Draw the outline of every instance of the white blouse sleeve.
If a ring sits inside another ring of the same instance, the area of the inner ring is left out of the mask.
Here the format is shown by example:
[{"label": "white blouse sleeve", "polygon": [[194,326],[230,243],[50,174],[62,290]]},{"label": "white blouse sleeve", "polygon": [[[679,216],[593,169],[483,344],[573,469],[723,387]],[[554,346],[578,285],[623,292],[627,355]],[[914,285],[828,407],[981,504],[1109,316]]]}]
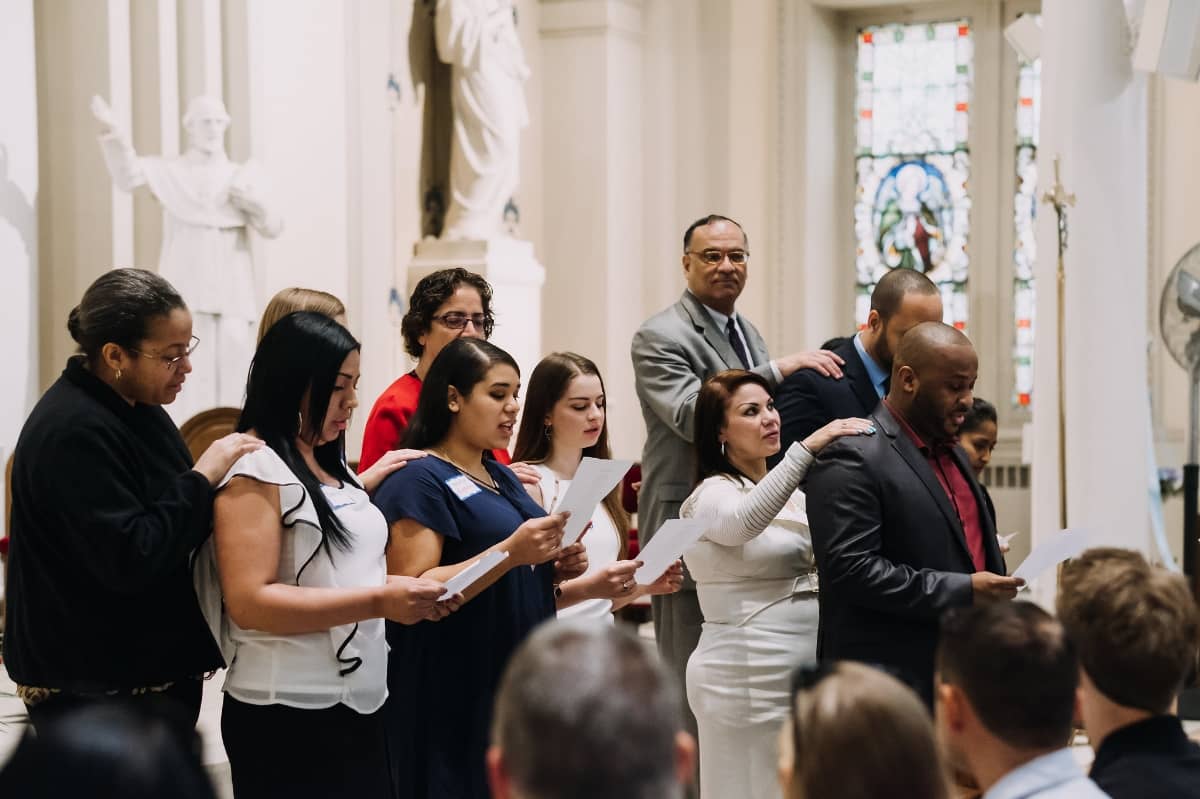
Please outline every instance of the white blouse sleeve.
[{"label": "white blouse sleeve", "polygon": [[684,505],[680,515],[712,520],[703,537],[719,545],[733,546],[744,544],[759,535],[776,517],[798,486],[814,459],[814,455],[798,441],[791,445],[782,461],[748,492],[743,492],[736,483],[725,479],[710,479],[701,484]]}]

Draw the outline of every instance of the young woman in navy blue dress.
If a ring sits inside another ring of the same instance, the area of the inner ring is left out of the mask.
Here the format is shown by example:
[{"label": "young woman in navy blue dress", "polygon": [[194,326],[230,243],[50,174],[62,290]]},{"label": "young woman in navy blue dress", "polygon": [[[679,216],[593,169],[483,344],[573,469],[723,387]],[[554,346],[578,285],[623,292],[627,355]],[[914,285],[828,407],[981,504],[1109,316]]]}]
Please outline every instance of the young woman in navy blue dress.
[{"label": "young woman in navy blue dress", "polygon": [[484,762],[496,686],[513,650],[537,624],[555,615],[554,561],[559,555],[565,514],[548,515],[530,498],[513,472],[493,459],[488,451],[508,447],[518,413],[519,370],[510,355],[485,341],[462,338],[449,343],[434,361],[426,378],[404,446],[427,451],[428,457],[412,461],[386,479],[373,498],[389,523],[388,573],[446,581],[485,553],[502,549],[509,557],[464,591],[465,603],[459,612],[437,624],[389,625],[389,696],[385,715],[396,794],[407,799],[487,799]]}]

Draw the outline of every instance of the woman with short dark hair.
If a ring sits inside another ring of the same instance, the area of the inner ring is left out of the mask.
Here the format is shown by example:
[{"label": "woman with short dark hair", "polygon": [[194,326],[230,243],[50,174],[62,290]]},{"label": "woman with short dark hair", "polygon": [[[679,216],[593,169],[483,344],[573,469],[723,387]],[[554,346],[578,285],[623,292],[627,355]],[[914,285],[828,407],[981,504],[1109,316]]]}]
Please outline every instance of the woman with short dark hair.
[{"label": "woman with short dark hair", "polygon": [[193,727],[200,709],[202,676],[222,666],[222,658],[205,624],[192,585],[188,557],[210,534],[213,487],[236,459],[262,445],[244,434],[232,434],[215,442],[194,464],[181,435],[162,407],[176,400],[191,370],[189,356],[198,343],[192,334],[191,316],[182,298],[162,277],[143,269],[118,269],[104,273],[87,289],[67,325],[80,350],[39,401],[24,426],[13,459],[11,537],[4,657],[36,728],[71,708],[103,701],[122,701],[136,707],[165,705],[174,708],[182,726]]},{"label": "woman with short dark hair", "polygon": [[789,671],[816,656],[818,613],[818,581],[800,483],[819,450],[838,437],[874,433],[870,419],[835,420],[792,446],[770,472],[765,461],[780,450],[780,421],[765,379],[750,371],[728,370],[710,377],[702,386],[695,405],[695,437],[699,484],[681,507],[680,517],[707,520],[706,532],[683,559],[695,581],[704,621],[699,641],[687,664],[686,683],[688,701],[699,725],[700,781],[706,795],[777,799],[779,790],[775,777],[775,735],[787,712]]},{"label": "woman with short dark hair", "polygon": [[[492,288],[482,276],[461,268],[438,270],[422,278],[413,291],[400,326],[406,350],[416,361],[414,369],[393,382],[375,402],[367,419],[359,468],[366,470],[387,453],[400,447],[405,431],[417,408],[421,386],[433,362],[446,344],[461,337],[488,340],[493,330],[494,318],[491,308]],[[500,448],[492,454],[504,464],[511,460],[506,449]]]},{"label": "woman with short dark hair", "polygon": [[488,796],[484,767],[493,699],[500,676],[515,648],[538,623],[555,616],[553,561],[560,556],[565,513],[547,515],[525,491],[513,472],[484,453],[508,446],[517,419],[520,373],[510,355],[480,339],[458,338],[445,346],[431,366],[404,444],[429,453],[386,478],[373,497],[390,524],[389,573],[446,581],[487,553],[503,551],[509,556],[466,590],[463,609],[439,625],[388,626],[390,652],[387,718],[394,779],[400,796],[438,799]]}]

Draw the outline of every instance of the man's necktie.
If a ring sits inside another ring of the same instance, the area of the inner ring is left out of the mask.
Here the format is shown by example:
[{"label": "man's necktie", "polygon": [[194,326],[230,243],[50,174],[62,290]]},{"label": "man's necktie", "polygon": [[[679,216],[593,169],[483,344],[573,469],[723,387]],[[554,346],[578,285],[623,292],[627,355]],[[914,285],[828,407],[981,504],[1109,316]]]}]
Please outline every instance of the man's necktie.
[{"label": "man's necktie", "polygon": [[745,369],[750,369],[750,362],[743,342],[736,329],[732,315],[727,321],[726,332],[731,345]]}]

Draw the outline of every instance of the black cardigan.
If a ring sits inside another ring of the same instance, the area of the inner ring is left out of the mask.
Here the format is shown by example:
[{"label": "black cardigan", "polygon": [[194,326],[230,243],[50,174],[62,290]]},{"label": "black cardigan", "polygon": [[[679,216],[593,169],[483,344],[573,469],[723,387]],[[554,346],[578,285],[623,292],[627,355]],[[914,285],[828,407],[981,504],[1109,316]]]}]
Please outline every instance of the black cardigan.
[{"label": "black cardigan", "polygon": [[13,460],[11,537],[4,656],[10,676],[19,684],[84,693],[157,685],[221,667],[221,655],[199,610],[190,575],[189,555],[212,530],[212,491],[205,477],[192,469],[192,459],[175,425],[161,407],[129,403],[86,369],[76,356],[37,404],[20,433]]}]

